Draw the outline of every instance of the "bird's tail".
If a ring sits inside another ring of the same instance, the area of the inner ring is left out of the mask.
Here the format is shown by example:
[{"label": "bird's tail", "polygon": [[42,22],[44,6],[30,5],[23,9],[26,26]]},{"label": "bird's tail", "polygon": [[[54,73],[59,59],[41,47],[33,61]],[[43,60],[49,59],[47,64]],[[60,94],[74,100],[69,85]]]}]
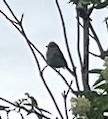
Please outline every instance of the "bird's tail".
[{"label": "bird's tail", "polygon": [[68,67],[66,67],[67,70],[74,76],[75,76],[75,73]]}]

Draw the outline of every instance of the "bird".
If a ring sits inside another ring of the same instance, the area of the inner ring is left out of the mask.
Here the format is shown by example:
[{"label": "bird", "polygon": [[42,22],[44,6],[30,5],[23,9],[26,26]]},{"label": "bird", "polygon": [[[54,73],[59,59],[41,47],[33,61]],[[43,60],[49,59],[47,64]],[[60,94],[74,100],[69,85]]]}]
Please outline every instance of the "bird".
[{"label": "bird", "polygon": [[72,72],[71,70],[68,66],[67,62],[66,61],[62,52],[59,47],[55,42],[51,41],[48,45],[47,47],[46,45],[47,49],[46,56],[46,60],[47,64],[53,68],[66,68],[73,76],[74,74],[73,70]]}]

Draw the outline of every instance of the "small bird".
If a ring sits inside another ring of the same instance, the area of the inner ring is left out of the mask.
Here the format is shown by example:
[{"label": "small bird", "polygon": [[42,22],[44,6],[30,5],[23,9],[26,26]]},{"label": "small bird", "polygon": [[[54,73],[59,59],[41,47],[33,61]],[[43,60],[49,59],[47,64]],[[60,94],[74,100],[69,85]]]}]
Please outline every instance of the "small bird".
[{"label": "small bird", "polygon": [[73,75],[74,75],[73,71],[70,70],[64,57],[58,45],[54,42],[51,42],[47,45],[49,46],[45,46],[48,48],[47,51],[46,56],[47,60],[47,64],[50,66],[54,68],[62,68],[60,67],[65,68]]}]

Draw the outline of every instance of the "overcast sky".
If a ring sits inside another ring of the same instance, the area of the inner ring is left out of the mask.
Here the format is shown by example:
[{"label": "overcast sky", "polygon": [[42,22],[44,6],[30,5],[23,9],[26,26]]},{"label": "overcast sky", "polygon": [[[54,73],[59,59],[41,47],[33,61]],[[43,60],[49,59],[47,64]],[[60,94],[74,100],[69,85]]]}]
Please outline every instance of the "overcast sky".
[{"label": "overcast sky", "polygon": [[[34,96],[37,99],[40,106],[46,109],[51,109],[55,110],[52,102],[40,78],[38,70],[33,57],[25,41],[25,40],[17,30],[0,14],[0,50],[0,96],[8,99],[14,101],[18,99],[23,97],[25,92],[27,92]],[[24,16],[23,23],[25,31],[28,37],[37,47],[44,55],[45,57],[46,51],[46,45],[51,41],[55,41],[60,47],[63,52],[65,57],[68,62],[68,63],[70,67],[70,64],[68,56],[65,45],[62,29],[60,18],[56,7],[55,0],[37,0],[33,1],[29,0],[10,0],[12,1],[7,0],[7,1],[11,7],[14,12],[18,17],[20,19],[22,13],[24,13]],[[77,36],[76,30],[77,32],[76,25],[76,14],[74,9],[74,5],[70,4],[67,4],[68,0],[60,0],[60,4],[66,24],[68,39],[72,55],[76,67],[78,63],[78,59],[76,51],[76,41],[77,39],[76,34]],[[61,94],[66,88],[66,86],[59,76],[50,68],[45,69],[45,79],[46,79],[49,86],[56,97],[57,98],[57,102],[62,106],[63,106],[63,100]],[[107,31],[105,25],[103,21],[105,17],[108,17],[107,15],[108,13],[108,9],[97,11],[95,9],[91,17],[93,20],[92,22],[94,27],[97,34],[101,40],[102,45],[106,48],[108,44],[107,39]],[[95,68],[100,67],[103,65],[101,60],[96,60],[96,58],[91,57],[90,66],[90,68],[95,67]],[[90,48],[92,52],[97,52],[97,54],[99,54],[98,49],[95,42],[90,42],[91,46]],[[11,17],[8,11],[5,6],[1,0],[0,3],[0,9],[4,11],[7,15]],[[61,68],[61,71],[67,78],[69,82],[70,82],[72,78],[69,73],[65,70]],[[41,63],[42,68],[46,65],[43,61],[41,57],[39,55],[39,60]],[[51,111],[55,114],[57,112]],[[99,62],[98,66],[97,62]],[[73,83],[73,87],[75,87],[74,85]],[[47,105],[52,105],[50,106]]]}]

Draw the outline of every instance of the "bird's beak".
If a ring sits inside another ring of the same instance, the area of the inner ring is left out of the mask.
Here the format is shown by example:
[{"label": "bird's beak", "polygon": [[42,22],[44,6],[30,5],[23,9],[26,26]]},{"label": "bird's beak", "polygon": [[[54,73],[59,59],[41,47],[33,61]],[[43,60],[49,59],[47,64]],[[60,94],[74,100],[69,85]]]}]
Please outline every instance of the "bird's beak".
[{"label": "bird's beak", "polygon": [[48,47],[47,45],[46,47]]}]

